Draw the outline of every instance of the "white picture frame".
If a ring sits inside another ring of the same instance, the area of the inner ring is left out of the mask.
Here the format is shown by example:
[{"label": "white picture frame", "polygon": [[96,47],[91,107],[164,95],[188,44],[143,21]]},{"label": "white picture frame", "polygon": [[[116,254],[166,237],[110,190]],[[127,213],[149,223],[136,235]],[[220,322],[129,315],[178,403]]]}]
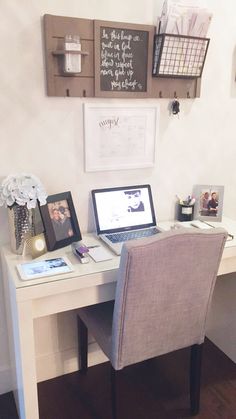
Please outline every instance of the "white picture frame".
[{"label": "white picture frame", "polygon": [[69,273],[75,270],[70,260],[65,256],[62,257],[56,257],[47,259],[39,260],[32,260],[27,262],[21,263],[16,266],[20,276],[21,280],[27,280],[56,275]]},{"label": "white picture frame", "polygon": [[106,103],[84,103],[84,127],[85,149],[85,170],[88,172],[95,171],[120,170],[153,167],[155,162],[155,151],[157,132],[157,128],[159,124],[159,106],[155,105],[141,104],[128,104],[127,101],[123,101],[118,104]]},{"label": "white picture frame", "polygon": [[[194,213],[194,219],[205,221],[211,221],[220,222],[222,219],[223,206],[224,186],[214,185],[195,185],[193,189],[193,195],[196,199]],[[215,199],[214,208],[210,205],[212,198]]]}]

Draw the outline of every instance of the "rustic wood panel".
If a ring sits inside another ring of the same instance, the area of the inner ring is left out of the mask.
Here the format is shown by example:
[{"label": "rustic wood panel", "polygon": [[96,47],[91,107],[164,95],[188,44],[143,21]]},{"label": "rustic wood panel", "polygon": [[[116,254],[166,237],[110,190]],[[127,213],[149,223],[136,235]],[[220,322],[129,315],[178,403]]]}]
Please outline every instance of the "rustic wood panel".
[{"label": "rustic wood panel", "polygon": [[[46,57],[46,67],[47,89],[47,94],[50,96],[94,96],[94,49],[93,26],[93,21],[88,19],[83,19],[48,15],[44,15],[44,22],[45,43]],[[66,34],[79,35],[81,39],[81,51],[86,51],[90,54],[81,56],[81,65],[82,69],[81,73],[74,75],[67,75],[63,74],[63,55],[53,55],[53,51],[63,50],[64,46],[63,43]]]},{"label": "rustic wood panel", "polygon": [[[153,43],[155,26],[116,22],[100,21],[78,18],[57,16],[46,14],[44,18],[45,56],[47,88],[48,96],[100,97],[113,98],[175,98],[194,98],[200,96],[201,79],[183,79],[152,77]],[[64,49],[64,38],[66,34],[79,35],[81,39],[81,49],[89,54],[81,57],[82,70],[79,74],[67,76],[63,72],[63,55],[53,55],[53,51],[59,51]],[[113,38],[120,37],[122,32],[124,37],[133,37],[129,44],[126,38],[123,52],[132,53],[132,63],[128,55],[125,59],[127,72],[123,75],[117,74],[117,81],[121,83],[121,89],[108,87],[111,79],[106,78],[106,74],[101,76],[101,69],[105,70],[106,66],[112,70],[114,77],[116,69],[122,69],[122,46],[120,39],[109,48],[105,46],[103,51],[107,58],[107,52],[111,51],[114,59],[114,52],[120,52],[115,56],[116,64],[110,65],[109,60],[102,63],[101,50],[101,34],[105,27],[105,40],[107,35],[110,42],[114,29]],[[127,78],[136,85],[135,90],[122,88],[122,83]],[[139,89],[135,80],[141,85]]]},{"label": "rustic wood panel", "polygon": [[153,77],[152,82],[152,86],[151,97],[156,98],[190,98],[192,99],[200,96],[200,87],[201,79],[175,79],[169,78]]}]

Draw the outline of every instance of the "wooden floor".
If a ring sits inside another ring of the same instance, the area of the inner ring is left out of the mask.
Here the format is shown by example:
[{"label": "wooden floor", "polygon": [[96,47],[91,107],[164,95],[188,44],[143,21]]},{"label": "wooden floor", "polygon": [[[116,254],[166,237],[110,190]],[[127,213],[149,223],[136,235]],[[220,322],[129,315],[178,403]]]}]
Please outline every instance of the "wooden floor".
[{"label": "wooden floor", "polygon": [[[189,418],[188,379],[188,367],[189,351],[184,349],[141,364],[126,368],[120,374],[118,386],[118,419],[174,419]],[[105,363],[88,369],[87,377],[75,372],[55,379],[43,382],[38,385],[40,412],[40,419],[110,419],[111,415],[110,405],[109,364]],[[236,419],[236,365],[231,361],[209,341],[206,340],[203,356],[202,385],[201,394],[201,413],[195,417],[201,419]],[[12,393],[0,396],[0,419],[18,419]]]}]

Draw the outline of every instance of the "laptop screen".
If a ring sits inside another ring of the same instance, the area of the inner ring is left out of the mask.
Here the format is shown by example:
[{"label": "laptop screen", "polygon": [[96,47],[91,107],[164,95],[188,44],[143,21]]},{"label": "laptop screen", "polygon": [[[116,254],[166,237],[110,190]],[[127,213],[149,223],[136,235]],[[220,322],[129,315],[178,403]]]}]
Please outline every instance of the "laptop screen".
[{"label": "laptop screen", "polygon": [[140,185],[136,186],[120,187],[92,190],[92,198],[96,225],[97,233],[99,234],[116,232],[128,230],[133,230],[155,226],[156,222],[150,185]]}]

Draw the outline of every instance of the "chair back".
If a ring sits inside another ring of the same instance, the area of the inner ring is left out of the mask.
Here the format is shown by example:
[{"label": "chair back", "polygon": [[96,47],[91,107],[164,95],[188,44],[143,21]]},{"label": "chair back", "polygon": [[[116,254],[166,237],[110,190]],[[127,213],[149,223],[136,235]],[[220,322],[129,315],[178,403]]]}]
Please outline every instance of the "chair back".
[{"label": "chair back", "polygon": [[162,233],[150,238],[129,242],[124,245],[122,251],[115,300],[112,329],[112,348],[111,361],[115,369],[120,369],[128,365],[185,347],[195,344],[200,344],[204,341],[207,315],[227,234],[224,229],[201,230],[186,228]]}]

